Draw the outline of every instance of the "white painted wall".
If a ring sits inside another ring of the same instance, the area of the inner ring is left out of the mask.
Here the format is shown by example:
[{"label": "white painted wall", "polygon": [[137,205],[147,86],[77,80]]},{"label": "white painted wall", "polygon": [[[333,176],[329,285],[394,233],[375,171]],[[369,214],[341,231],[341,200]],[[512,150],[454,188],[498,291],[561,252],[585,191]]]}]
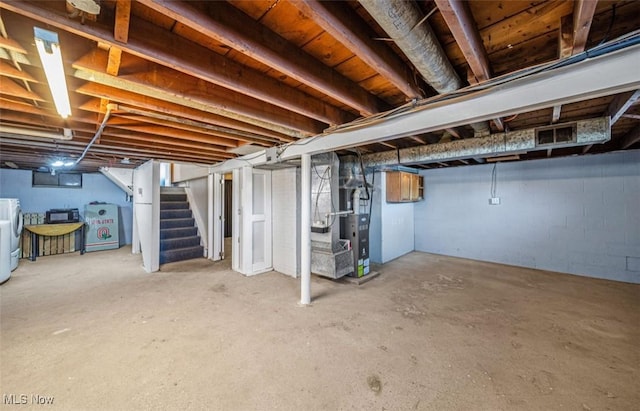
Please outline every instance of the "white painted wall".
[{"label": "white painted wall", "polygon": [[640,283],[640,150],[625,152],[499,164],[497,168],[497,195],[501,200],[501,205],[489,206],[492,164],[423,171],[426,201],[416,203],[415,216],[416,250],[435,253],[635,283]]},{"label": "white painted wall", "polygon": [[208,247],[208,177],[204,177],[187,181],[184,187],[195,222],[199,232],[202,244],[207,251]]},{"label": "white painted wall", "polygon": [[98,173],[83,173],[83,188],[43,187],[32,187],[32,170],[18,170],[3,168],[0,171],[0,198],[16,198],[20,200],[23,212],[34,213],[43,213],[50,209],[57,208],[78,208],[82,218],[84,214],[84,206],[93,201],[98,201],[119,205],[120,229],[119,237],[122,245],[132,243],[132,231],[133,209],[132,202],[128,201],[127,196],[120,188],[102,174]]},{"label": "white painted wall", "polygon": [[376,172],[375,175],[372,214],[370,226],[370,260],[375,263],[385,263],[414,250],[414,207],[414,203],[386,203],[386,172]]},{"label": "white painted wall", "polygon": [[300,227],[299,179],[297,167],[272,171],[272,207],[273,229],[273,268],[277,271],[295,278],[299,276],[300,270],[299,235]]},{"label": "white painted wall", "polygon": [[207,166],[203,165],[187,164],[173,163],[172,170],[172,174],[171,179],[172,183],[176,183],[191,180],[193,179],[206,178],[209,173]]}]

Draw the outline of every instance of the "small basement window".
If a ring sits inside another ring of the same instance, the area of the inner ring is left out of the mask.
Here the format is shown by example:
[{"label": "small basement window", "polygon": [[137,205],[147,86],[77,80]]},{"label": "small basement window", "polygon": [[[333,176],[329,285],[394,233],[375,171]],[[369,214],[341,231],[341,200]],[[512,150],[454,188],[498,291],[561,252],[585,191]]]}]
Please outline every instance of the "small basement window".
[{"label": "small basement window", "polygon": [[82,188],[82,173],[68,172],[57,172],[54,174],[47,172],[32,171],[32,187],[48,187],[71,188]]},{"label": "small basement window", "polygon": [[576,141],[576,126],[575,122],[570,124],[558,125],[536,129],[536,145],[545,145],[567,143],[571,143]]}]

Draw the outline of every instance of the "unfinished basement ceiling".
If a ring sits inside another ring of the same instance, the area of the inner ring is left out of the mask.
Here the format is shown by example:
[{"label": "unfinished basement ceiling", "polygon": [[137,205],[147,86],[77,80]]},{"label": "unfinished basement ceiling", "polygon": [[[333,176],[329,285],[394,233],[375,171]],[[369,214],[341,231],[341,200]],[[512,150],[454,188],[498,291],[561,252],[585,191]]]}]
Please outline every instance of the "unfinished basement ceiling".
[{"label": "unfinished basement ceiling", "polygon": [[[13,163],[23,169],[37,169],[57,158],[77,159],[98,130],[109,103],[116,105],[102,134],[74,170],[94,171],[101,166],[136,166],[149,159],[210,164],[236,157],[250,144],[259,147],[275,146],[318,134],[334,126],[403,106],[407,101],[435,96],[437,87],[428,84],[399,40],[383,30],[367,10],[373,7],[389,8],[390,3],[367,0],[334,2],[286,0],[211,2],[154,0],[128,1],[103,0],[97,16],[75,10],[63,1],[4,1],[0,3],[2,24],[0,43],[0,127],[0,167]],[[575,54],[640,29],[640,1],[471,1],[438,0],[413,2],[419,22],[411,31],[430,27],[443,53],[440,60],[451,66],[462,87]],[[489,121],[490,133],[614,115],[611,140],[605,144],[520,154],[520,159],[612,151],[640,146],[640,105],[635,104],[639,94],[632,92],[600,97]],[[34,43],[33,26],[59,33],[73,114],[64,122],[55,110]],[[357,147],[363,154],[380,152],[479,136],[470,125]],[[72,140],[57,140],[12,133],[6,127],[60,133],[65,127],[74,131]],[[438,167],[472,164],[477,160],[453,160],[423,166]]]}]

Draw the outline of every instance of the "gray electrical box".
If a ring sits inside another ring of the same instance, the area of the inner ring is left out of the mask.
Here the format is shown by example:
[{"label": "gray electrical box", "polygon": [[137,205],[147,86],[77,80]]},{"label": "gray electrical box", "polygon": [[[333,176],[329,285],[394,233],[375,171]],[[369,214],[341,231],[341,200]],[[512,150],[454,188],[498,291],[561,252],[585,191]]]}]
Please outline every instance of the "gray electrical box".
[{"label": "gray electrical box", "polygon": [[369,214],[352,214],[343,219],[343,228],[344,238],[350,240],[352,246],[354,258],[354,271],[350,276],[358,277],[362,277],[370,273],[369,248]]},{"label": "gray electrical box", "polygon": [[84,220],[87,226],[85,230],[86,234],[85,247],[87,252],[114,249],[119,248],[119,229],[118,206],[113,204],[89,204],[85,206],[84,215]]}]

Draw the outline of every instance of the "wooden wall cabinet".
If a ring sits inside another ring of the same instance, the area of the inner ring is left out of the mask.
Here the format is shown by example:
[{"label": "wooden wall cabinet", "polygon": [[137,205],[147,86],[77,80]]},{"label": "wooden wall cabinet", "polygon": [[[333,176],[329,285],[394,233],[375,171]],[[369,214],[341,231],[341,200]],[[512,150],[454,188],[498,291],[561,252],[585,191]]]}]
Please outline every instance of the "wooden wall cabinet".
[{"label": "wooden wall cabinet", "polygon": [[422,200],[424,195],[423,180],[423,176],[411,173],[399,171],[390,171],[386,173],[386,201],[389,203],[413,202]]}]

